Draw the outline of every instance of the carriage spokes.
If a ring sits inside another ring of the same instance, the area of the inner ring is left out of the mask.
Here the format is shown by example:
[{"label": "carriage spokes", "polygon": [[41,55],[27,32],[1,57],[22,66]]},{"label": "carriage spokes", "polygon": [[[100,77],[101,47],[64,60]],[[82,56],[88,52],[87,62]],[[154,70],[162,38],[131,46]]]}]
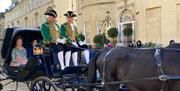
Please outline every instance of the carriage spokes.
[{"label": "carriage spokes", "polygon": [[32,82],[31,89],[30,91],[62,91],[64,90],[59,90],[56,86],[49,78],[45,77],[40,77],[36,79]]}]

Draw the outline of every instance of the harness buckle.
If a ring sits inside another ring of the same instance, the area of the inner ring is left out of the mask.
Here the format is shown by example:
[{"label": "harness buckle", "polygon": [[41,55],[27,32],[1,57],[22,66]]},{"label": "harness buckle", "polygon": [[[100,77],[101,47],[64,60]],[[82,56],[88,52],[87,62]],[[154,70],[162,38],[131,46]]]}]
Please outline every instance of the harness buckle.
[{"label": "harness buckle", "polygon": [[160,50],[161,49],[157,48],[154,55],[157,56],[161,55],[160,54]]},{"label": "harness buckle", "polygon": [[159,80],[164,82],[168,80],[168,76],[166,75],[160,75],[159,78]]}]

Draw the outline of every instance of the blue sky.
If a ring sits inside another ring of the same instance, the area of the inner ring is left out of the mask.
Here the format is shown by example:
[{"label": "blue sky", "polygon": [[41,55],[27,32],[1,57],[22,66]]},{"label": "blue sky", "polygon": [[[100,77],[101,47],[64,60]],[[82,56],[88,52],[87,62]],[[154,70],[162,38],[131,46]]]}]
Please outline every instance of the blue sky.
[{"label": "blue sky", "polygon": [[11,4],[11,0],[0,0],[0,12],[4,12],[6,8],[7,9]]}]

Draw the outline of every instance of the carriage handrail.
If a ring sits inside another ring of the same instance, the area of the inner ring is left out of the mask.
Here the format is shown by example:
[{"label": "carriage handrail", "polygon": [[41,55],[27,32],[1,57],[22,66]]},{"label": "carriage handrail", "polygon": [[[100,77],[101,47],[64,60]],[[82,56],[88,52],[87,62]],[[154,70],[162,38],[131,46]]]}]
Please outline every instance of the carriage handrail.
[{"label": "carriage handrail", "polygon": [[69,46],[79,49],[86,50],[90,50],[94,52],[102,52],[104,50],[100,49],[91,49],[87,48],[89,49],[85,48],[79,47],[72,45]]},{"label": "carriage handrail", "polygon": [[78,47],[74,45],[68,45],[70,46],[77,49],[86,50],[92,50],[90,51],[95,53],[105,51],[102,49],[94,49],[86,48]]}]

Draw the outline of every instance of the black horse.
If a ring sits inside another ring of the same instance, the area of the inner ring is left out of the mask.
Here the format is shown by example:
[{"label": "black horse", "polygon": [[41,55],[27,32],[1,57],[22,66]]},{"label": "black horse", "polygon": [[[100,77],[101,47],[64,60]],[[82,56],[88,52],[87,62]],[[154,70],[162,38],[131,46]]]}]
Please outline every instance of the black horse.
[{"label": "black horse", "polygon": [[[96,59],[89,64],[91,70],[89,70],[89,82],[95,82],[96,70],[97,69],[99,70],[102,78],[104,77],[105,82],[123,81],[128,80],[132,80],[145,79],[143,80],[136,81],[132,82],[129,82],[125,83],[130,90],[133,91],[159,91],[163,88],[163,91],[180,91],[180,80],[167,80],[164,85],[163,87],[163,82],[157,79],[153,79],[149,80],[143,78],[159,77],[160,75],[159,69],[158,69],[156,61],[154,54],[155,54],[156,49],[137,49],[127,48],[117,47],[112,49],[106,50],[100,53],[96,57]],[[160,56],[160,60],[162,63],[162,67],[164,74],[169,75],[179,75],[180,77],[180,50],[176,49],[176,48],[180,48],[180,44],[175,44],[169,46],[165,48],[161,48]],[[119,85],[121,84],[106,84],[103,91],[119,91]]]}]

